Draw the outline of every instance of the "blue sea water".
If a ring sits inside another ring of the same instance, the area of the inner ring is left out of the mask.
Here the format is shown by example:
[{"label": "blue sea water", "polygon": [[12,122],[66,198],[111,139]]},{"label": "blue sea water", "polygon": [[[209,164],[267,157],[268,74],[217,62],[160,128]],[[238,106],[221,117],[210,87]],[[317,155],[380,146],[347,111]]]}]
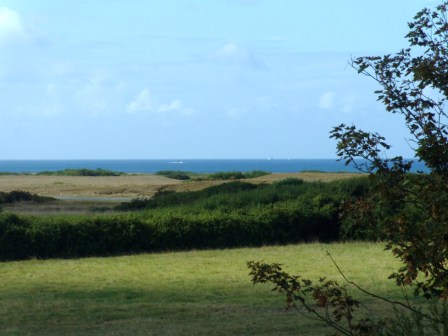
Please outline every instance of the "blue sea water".
[{"label": "blue sea water", "polygon": [[[228,171],[240,171],[245,172],[249,171],[260,170],[277,173],[297,172],[311,170],[316,170],[328,172],[357,172],[353,166],[347,166],[342,162],[332,159],[237,159],[203,160],[197,159],[175,160],[165,159],[167,160],[0,160],[0,172],[29,173],[35,173],[43,171],[55,171],[67,169],[95,169],[99,168],[128,173],[153,173],[163,170],[179,170],[197,173],[210,173]],[[414,169],[421,170],[426,170],[423,164],[417,162]]]}]

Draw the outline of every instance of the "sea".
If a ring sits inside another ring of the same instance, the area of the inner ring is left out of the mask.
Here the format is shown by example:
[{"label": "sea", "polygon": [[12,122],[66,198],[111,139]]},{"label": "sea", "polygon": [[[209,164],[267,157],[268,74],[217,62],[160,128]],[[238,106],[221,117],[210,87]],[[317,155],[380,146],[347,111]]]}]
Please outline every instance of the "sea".
[{"label": "sea", "polygon": [[[259,170],[275,173],[285,173],[309,171],[336,172],[357,172],[354,166],[350,165],[346,166],[344,162],[339,161],[335,159],[174,159],[151,159],[145,160],[140,160],[0,160],[0,172],[25,173],[36,173],[44,171],[55,171],[67,169],[96,169],[98,168],[127,173],[153,173],[164,170],[170,170],[185,171],[195,173],[208,173],[238,171],[245,172]],[[414,167],[414,171],[427,171],[427,168],[421,162],[415,162]]]}]

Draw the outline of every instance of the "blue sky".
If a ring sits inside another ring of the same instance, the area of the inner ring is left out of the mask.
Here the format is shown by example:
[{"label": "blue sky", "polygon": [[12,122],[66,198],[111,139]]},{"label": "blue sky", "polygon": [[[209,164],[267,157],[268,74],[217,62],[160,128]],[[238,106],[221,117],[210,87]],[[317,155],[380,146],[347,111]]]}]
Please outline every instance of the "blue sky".
[{"label": "blue sky", "polygon": [[399,116],[386,113],[372,92],[377,88],[372,80],[359,75],[347,63],[352,57],[392,53],[406,46],[407,23],[422,7],[434,7],[437,2],[425,0],[173,0],[76,0],[0,0],[0,159],[87,159],[290,158],[334,158],[336,143],[327,136],[332,127],[342,122],[382,133],[393,146],[392,154],[413,155],[406,140],[408,135]]}]

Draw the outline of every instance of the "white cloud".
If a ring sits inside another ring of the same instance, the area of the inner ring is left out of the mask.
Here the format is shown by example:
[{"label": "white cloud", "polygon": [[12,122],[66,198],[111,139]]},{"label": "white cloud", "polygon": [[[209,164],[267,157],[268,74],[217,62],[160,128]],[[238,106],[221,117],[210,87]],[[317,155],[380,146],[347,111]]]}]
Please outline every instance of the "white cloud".
[{"label": "white cloud", "polygon": [[182,103],[181,101],[176,99],[177,100],[173,100],[171,103],[167,104],[163,104],[158,108],[158,112],[164,113],[162,112],[176,111],[182,108]]},{"label": "white cloud", "polygon": [[333,108],[335,101],[336,95],[335,93],[331,91],[328,91],[321,95],[321,96],[319,100],[318,107],[321,109],[329,109]]},{"label": "white cloud", "polygon": [[0,7],[0,45],[22,43],[30,41],[31,39],[30,31],[27,28],[21,16],[18,12],[12,10],[6,7]]},{"label": "white cloud", "polygon": [[193,115],[195,112],[194,108],[186,107],[183,102],[183,101],[179,99],[175,99],[168,103],[157,104],[155,100],[151,94],[148,88],[145,88],[136,96],[132,102],[127,105],[126,109],[127,113],[145,112],[164,113],[176,112],[182,115],[189,116]]},{"label": "white cloud", "polygon": [[195,114],[195,110],[191,108],[185,107],[182,101],[178,99],[174,99],[171,103],[167,104],[164,104],[160,105],[157,111],[161,113],[173,111],[178,112],[183,115],[188,116]]},{"label": "white cloud", "polygon": [[153,100],[150,93],[149,88],[145,88],[138,94],[132,102],[127,105],[126,110],[128,113],[132,113],[144,111],[154,111]]}]

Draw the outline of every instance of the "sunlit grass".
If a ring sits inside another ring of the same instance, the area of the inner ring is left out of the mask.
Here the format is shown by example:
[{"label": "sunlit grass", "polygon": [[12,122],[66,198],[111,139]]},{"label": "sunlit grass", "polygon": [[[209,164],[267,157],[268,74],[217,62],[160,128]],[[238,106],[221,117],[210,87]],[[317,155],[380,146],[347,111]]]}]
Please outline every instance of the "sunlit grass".
[{"label": "sunlit grass", "polygon": [[389,253],[384,251],[381,244],[359,243],[325,245],[316,243],[312,244],[278,247],[154,254],[108,258],[93,258],[73,260],[37,260],[0,263],[0,335],[221,335],[242,334],[247,335],[310,334],[317,335],[325,333],[325,328],[314,322],[300,318],[293,312],[284,312],[284,297],[270,291],[270,286],[252,286],[246,266],[246,260],[260,260],[283,263],[286,271],[316,279],[320,276],[342,280],[326,253],[327,249],[349,277],[368,289],[393,297],[399,297],[400,293],[387,277],[399,266]]}]

